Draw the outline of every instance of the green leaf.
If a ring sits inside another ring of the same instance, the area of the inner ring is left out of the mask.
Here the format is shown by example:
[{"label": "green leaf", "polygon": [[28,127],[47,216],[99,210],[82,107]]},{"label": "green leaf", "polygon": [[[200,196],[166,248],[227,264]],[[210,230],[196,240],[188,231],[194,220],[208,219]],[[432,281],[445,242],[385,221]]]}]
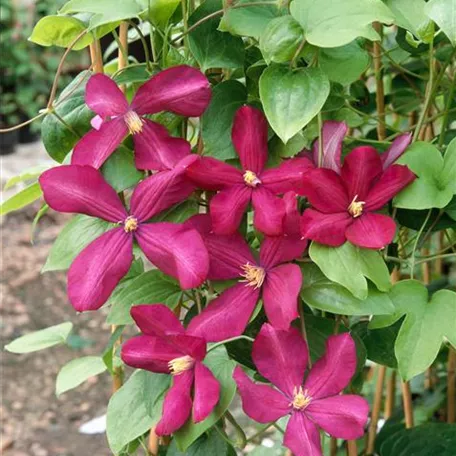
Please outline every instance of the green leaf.
[{"label": "green leaf", "polygon": [[165,27],[169,20],[172,16],[180,3],[180,0],[148,0],[150,7],[150,19],[152,23],[162,28]]},{"label": "green leaf", "polygon": [[4,191],[12,187],[21,182],[28,181],[36,181],[40,174],[49,168],[49,166],[40,165],[34,167],[28,168],[17,175],[8,179],[4,187]]},{"label": "green leaf", "polygon": [[307,146],[307,142],[300,132],[289,140],[287,144],[285,144],[276,136],[273,137],[270,143],[270,147],[271,155],[286,158],[292,157],[296,155],[300,152]]},{"label": "green leaf", "polygon": [[108,159],[103,165],[101,170],[106,181],[115,189],[117,193],[121,192],[128,188],[132,187],[138,183],[144,176],[142,172],[136,169],[133,152],[124,146],[120,146]]},{"label": "green leaf", "polygon": [[155,222],[161,222],[163,221],[175,223],[183,223],[189,219],[190,217],[199,213],[199,205],[197,201],[189,199],[181,203],[176,205],[154,217],[151,220]]},{"label": "green leaf", "polygon": [[311,264],[307,264],[302,266],[304,280],[301,292],[302,299],[311,307],[336,314],[349,315],[381,315],[394,313],[395,309],[387,293],[380,292],[373,287],[370,287],[366,299],[362,300],[357,298],[345,288],[337,283],[331,281],[320,271],[316,265]]},{"label": "green leaf", "polygon": [[[330,84],[325,74],[318,68],[307,68],[291,69],[287,66],[272,65],[263,72],[259,82],[260,96],[267,118],[273,129],[285,144],[286,143],[315,117],[323,106],[329,94]],[[305,104],[301,100],[306,100]]]},{"label": "green leaf", "polygon": [[429,301],[428,291],[424,285],[417,281],[411,280],[404,280],[394,285],[390,292],[390,296],[396,308],[395,314],[391,316],[374,317],[369,328],[376,328],[388,326],[405,315],[405,319],[400,329],[395,345],[395,353],[398,361],[399,371],[404,380],[408,380],[426,370],[435,361],[445,336],[454,347],[456,347],[456,293],[449,290],[440,290],[433,294]]},{"label": "green leaf", "polygon": [[95,114],[85,105],[85,85],[90,75],[90,71],[84,71],[78,75],[62,92],[55,104],[55,112],[70,126],[71,130],[59,120],[56,116],[51,113],[45,116],[41,126],[41,137],[48,154],[55,160],[62,163],[66,156],[83,135],[91,129],[90,121]]},{"label": "green leaf", "polygon": [[121,292],[112,297],[109,302],[113,305],[107,318],[108,324],[128,324],[133,323],[130,313],[131,307],[136,304],[151,304],[162,303],[173,309],[176,307],[182,297],[182,291],[178,283],[158,270],[151,270],[140,275],[132,280],[123,288]]},{"label": "green leaf", "polygon": [[450,40],[454,47],[456,44],[456,0],[430,0],[425,7],[425,12],[443,31]]},{"label": "green leaf", "polygon": [[368,53],[355,41],[346,45],[334,48],[324,48],[319,50],[318,60],[321,68],[326,74],[331,81],[346,85],[350,84],[359,79],[360,75],[367,69],[370,63],[370,58]]},{"label": "green leaf", "polygon": [[[220,32],[217,28],[220,21],[218,17],[206,21],[189,34],[189,39],[190,49],[201,68],[203,72],[210,68],[238,68],[243,66],[244,58],[244,45],[241,37],[235,37],[228,33]],[[196,9],[189,19],[189,25],[191,26],[199,20],[214,12],[222,9],[223,5],[222,0],[206,0],[203,4]]]},{"label": "green leaf", "polygon": [[303,39],[304,33],[298,22],[290,15],[276,18],[270,21],[260,37],[260,49],[265,60],[268,64],[271,62],[282,63],[291,61]]},{"label": "green leaf", "polygon": [[212,93],[211,103],[205,112],[202,117],[202,134],[205,154],[223,160],[237,157],[231,139],[231,131],[235,112],[247,101],[247,91],[244,85],[237,81],[229,80],[216,85]]},{"label": "green leaf", "polygon": [[[35,26],[29,39],[31,41],[42,46],[57,46],[67,48],[87,27],[85,23],[74,17],[68,16],[61,16],[52,15],[41,18]],[[81,50],[90,44],[93,40],[93,36],[89,33],[80,38],[73,47],[73,50]]]},{"label": "green leaf", "polygon": [[42,271],[43,272],[68,269],[75,258],[87,245],[112,227],[110,223],[100,219],[83,215],[77,215],[67,223],[58,236],[52,247]]},{"label": "green leaf", "polygon": [[373,250],[360,248],[348,242],[339,247],[331,247],[312,242],[309,250],[309,254],[311,258],[319,267],[325,276],[334,282],[338,283],[350,291],[357,298],[363,300],[367,298],[368,294],[368,284],[366,278],[370,279],[377,287],[381,291],[386,292],[391,288],[389,273],[387,267],[379,252]]},{"label": "green leaf", "polygon": [[[235,35],[246,36],[257,38],[262,34],[269,23],[272,20],[278,16],[280,12],[277,6],[273,5],[252,5],[252,6],[237,8],[227,8],[220,24],[219,30],[229,32]],[[236,4],[261,2],[263,0],[240,0]]]},{"label": "green leaf", "polygon": [[57,375],[56,384],[56,395],[58,396],[67,391],[77,387],[91,377],[98,375],[106,370],[106,366],[101,357],[95,356],[88,356],[72,360],[63,366]]},{"label": "green leaf", "polygon": [[181,451],[186,451],[189,446],[202,434],[216,423],[227,409],[231,403],[235,396],[236,386],[232,376],[236,363],[229,358],[225,348],[221,346],[216,348],[207,354],[204,362],[209,368],[220,383],[221,391],[219,402],[210,416],[202,422],[195,424],[190,420],[181,428],[174,435],[178,446]]},{"label": "green leaf", "polygon": [[449,143],[444,156],[444,161],[443,168],[442,172],[440,176],[440,184],[446,188],[449,188],[456,195],[456,137]]},{"label": "green leaf", "polygon": [[[107,425],[106,432],[109,445],[114,454],[119,453],[123,447],[150,429],[152,425],[158,422],[160,415],[150,416],[146,407],[144,393],[149,376],[158,375],[141,370],[136,370],[128,380],[111,398],[108,405],[107,414]],[[159,400],[161,399],[163,391],[157,387],[156,391],[147,390],[152,394],[157,393],[161,397],[154,399]]]},{"label": "green leaf", "polygon": [[144,405],[149,416],[156,418],[160,418],[162,414],[162,406],[164,397],[171,384],[172,377],[168,374],[148,373],[144,378],[143,395]]},{"label": "green leaf", "polygon": [[5,201],[0,205],[0,216],[3,216],[11,212],[16,211],[30,204],[39,199],[42,195],[42,191],[40,186],[38,182],[35,182],[17,193]]},{"label": "green leaf", "polygon": [[165,456],[230,456],[233,447],[227,443],[215,429],[211,429],[207,434],[204,434],[200,437],[184,452],[179,451],[175,440],[172,441]]},{"label": "green leaf", "polygon": [[147,64],[134,64],[136,65],[129,66],[118,72],[113,79],[118,85],[127,84],[138,83],[142,83],[150,79],[151,75],[147,68]]},{"label": "green leaf", "polygon": [[21,354],[34,352],[60,344],[65,343],[72,329],[73,325],[71,322],[67,322],[49,327],[20,337],[14,340],[5,346],[5,350],[9,351],[9,352]]},{"label": "green leaf", "polygon": [[391,24],[395,19],[388,7],[379,0],[362,1],[356,0],[295,0],[291,3],[290,12],[301,25],[305,32],[305,38],[311,44],[321,47],[335,47],[344,45],[361,36],[373,41],[380,38],[371,25],[375,21]]}]

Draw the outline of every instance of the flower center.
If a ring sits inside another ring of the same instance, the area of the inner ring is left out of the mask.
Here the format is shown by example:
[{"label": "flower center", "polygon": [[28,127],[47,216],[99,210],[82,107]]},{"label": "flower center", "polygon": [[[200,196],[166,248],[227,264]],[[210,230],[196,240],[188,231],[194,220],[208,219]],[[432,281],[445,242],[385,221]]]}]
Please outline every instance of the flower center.
[{"label": "flower center", "polygon": [[178,375],[190,369],[194,366],[195,360],[191,357],[187,355],[182,357],[176,358],[168,362],[168,366],[170,370],[172,375]]},{"label": "flower center", "polygon": [[125,115],[124,118],[130,133],[133,135],[141,132],[143,127],[143,120],[136,112],[132,111],[128,111]]},{"label": "flower center", "polygon": [[355,195],[355,196],[350,204],[348,208],[348,212],[355,218],[360,216],[363,212],[363,205],[366,203],[363,201],[357,201],[358,195]]},{"label": "flower center", "polygon": [[128,233],[129,233],[136,230],[138,226],[138,222],[136,218],[133,216],[129,216],[125,219],[124,224],[124,231]]},{"label": "flower center", "polygon": [[264,269],[261,267],[253,265],[247,263],[241,267],[244,272],[240,275],[246,279],[240,282],[246,282],[248,286],[252,286],[256,288],[260,288],[264,282],[266,274]]},{"label": "flower center", "polygon": [[247,170],[243,175],[244,181],[246,185],[251,187],[255,187],[260,184],[261,184],[261,181],[253,171]]},{"label": "flower center", "polygon": [[308,390],[303,390],[302,386],[299,386],[299,388],[295,387],[293,393],[293,402],[289,405],[291,405],[297,410],[302,410],[306,408],[310,403],[312,399],[308,394]]}]

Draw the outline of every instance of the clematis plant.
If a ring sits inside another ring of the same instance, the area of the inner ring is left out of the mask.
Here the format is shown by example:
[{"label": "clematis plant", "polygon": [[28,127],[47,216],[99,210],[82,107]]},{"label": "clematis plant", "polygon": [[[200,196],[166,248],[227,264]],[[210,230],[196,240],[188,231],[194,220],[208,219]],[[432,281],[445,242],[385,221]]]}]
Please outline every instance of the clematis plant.
[{"label": "clematis plant", "polygon": [[319,168],[309,171],[303,178],[304,192],[312,207],[305,210],[301,220],[301,229],[303,237],[331,246],[341,246],[346,240],[361,247],[380,250],[393,241],[397,225],[391,217],[376,212],[388,203],[393,197],[417,177],[404,165],[390,165],[384,172],[380,156],[373,147],[363,146],[354,149],[346,156],[339,176],[333,169]]},{"label": "clematis plant", "polygon": [[127,273],[133,260],[133,244],[135,239],[144,253],[153,264],[166,273],[178,279],[183,289],[197,287],[205,280],[208,270],[208,254],[201,238],[197,231],[183,225],[164,222],[160,223],[146,223],[149,219],[187,197],[193,190],[193,186],[177,179],[171,179],[173,185],[169,185],[168,174],[159,173],[148,178],[137,185],[131,197],[130,212],[126,210],[115,190],[106,182],[99,171],[89,166],[67,165],[50,169],[41,175],[40,183],[47,204],[56,211],[84,214],[102,219],[117,225],[96,239],[83,249],[73,262],[68,273],[68,294],[71,304],[78,311],[96,310],[103,305],[119,282]]},{"label": "clematis plant", "polygon": [[232,135],[232,140],[239,157],[242,170],[212,157],[202,157],[188,168],[187,175],[196,185],[206,190],[220,190],[210,201],[210,211],[214,233],[220,234],[232,234],[237,230],[251,200],[254,212],[253,224],[260,231],[269,236],[274,236],[282,234],[282,224],[285,213],[285,208],[283,202],[275,196],[290,191],[299,191],[301,187],[301,180],[303,175],[312,165],[309,159],[305,157],[298,157],[284,161],[278,168],[265,169],[268,156],[268,126],[265,118],[261,111],[250,106],[245,106],[238,109],[233,122]]},{"label": "clematis plant", "polygon": [[134,143],[136,168],[141,169],[164,170],[170,160],[175,161],[185,157],[190,151],[190,145],[184,139],[171,137],[164,126],[144,116],[164,111],[168,111],[184,116],[200,116],[208,106],[211,96],[209,82],[199,70],[185,65],[180,65],[163,71],[155,75],[138,89],[130,105],[115,81],[102,74],[95,74],[88,80],[85,96],[86,103],[97,115],[92,121],[93,128],[76,144],[72,157],[72,164],[87,165],[99,168],[121,143],[128,134],[132,135]]},{"label": "clematis plant", "polygon": [[234,375],[242,400],[243,411],[252,419],[261,423],[273,422],[284,416],[290,416],[284,436],[284,444],[297,456],[321,456],[322,452],[319,427],[334,437],[348,440],[360,438],[364,432],[369,410],[368,402],[358,395],[340,395],[355,373],[357,361],[355,344],[349,333],[328,337],[326,344],[326,351],[323,357],[317,361],[304,380],[304,376],[308,362],[308,347],[298,330],[294,328],[285,331],[276,329],[268,324],[264,324],[253,344],[252,358],[260,374],[273,384],[276,388],[263,384],[255,384],[243,371],[240,367],[236,368]]},{"label": "clematis plant", "polygon": [[184,425],[192,414],[192,420],[197,423],[208,417],[220,399],[220,385],[208,367],[203,364],[206,353],[206,340],[194,334],[190,329],[185,330],[178,318],[169,308],[161,304],[154,305],[136,305],[131,310],[131,315],[143,334],[127,341],[122,347],[121,357],[126,364],[133,367],[159,373],[167,373],[173,376],[173,383],[164,400],[162,416],[155,429],[157,435],[170,435]]}]

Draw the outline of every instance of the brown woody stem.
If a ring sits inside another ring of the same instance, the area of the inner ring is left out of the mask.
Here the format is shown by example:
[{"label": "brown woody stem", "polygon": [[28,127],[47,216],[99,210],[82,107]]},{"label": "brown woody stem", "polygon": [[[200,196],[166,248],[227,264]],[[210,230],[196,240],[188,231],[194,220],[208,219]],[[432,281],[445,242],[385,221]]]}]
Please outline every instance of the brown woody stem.
[{"label": "brown woody stem", "polygon": [[366,455],[374,455],[374,447],[377,430],[378,421],[379,419],[383,396],[383,390],[385,381],[386,367],[378,364],[377,368],[378,374],[375,393],[374,401],[372,411],[371,421],[369,429],[368,440],[366,452]]}]

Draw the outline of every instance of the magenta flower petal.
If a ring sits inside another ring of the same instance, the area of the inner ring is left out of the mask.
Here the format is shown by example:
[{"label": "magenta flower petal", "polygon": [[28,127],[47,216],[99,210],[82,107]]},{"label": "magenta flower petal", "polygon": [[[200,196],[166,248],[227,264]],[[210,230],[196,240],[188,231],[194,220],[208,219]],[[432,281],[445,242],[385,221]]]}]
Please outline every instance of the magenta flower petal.
[{"label": "magenta flower petal", "polygon": [[303,413],[295,412],[292,415],[288,423],[284,437],[284,445],[292,451],[294,456],[322,456],[322,452],[319,431],[315,424],[310,421]]},{"label": "magenta flower petal", "polygon": [[194,394],[193,405],[193,419],[195,423],[201,422],[209,416],[218,402],[220,397],[220,384],[211,371],[201,362],[196,362],[195,367]]},{"label": "magenta flower petal", "polygon": [[166,394],[163,406],[163,412],[162,417],[155,429],[155,433],[159,436],[172,434],[185,424],[185,423],[190,416],[192,407],[191,390],[193,382],[193,370],[183,371],[181,374],[173,376],[173,384]]},{"label": "magenta flower petal", "polygon": [[340,177],[335,171],[321,168],[307,172],[303,179],[303,184],[305,189],[304,193],[312,206],[319,211],[325,213],[330,213],[347,211],[350,203],[346,190]]},{"label": "magenta flower petal", "polygon": [[198,117],[206,110],[211,98],[211,91],[209,82],[202,72],[196,69],[186,65],[172,67],[160,72],[153,77],[139,88],[131,104],[131,109],[141,115],[146,114],[151,114],[163,111],[169,111],[187,117]]},{"label": "magenta flower petal", "polygon": [[333,437],[348,440],[353,440],[362,437],[364,433],[364,428],[367,422],[369,411],[369,403],[363,398],[356,395],[338,395],[323,399],[312,401],[304,411],[316,424]]},{"label": "magenta flower petal", "polygon": [[130,312],[132,317],[143,334],[154,336],[163,337],[170,334],[184,334],[185,331],[177,316],[166,306],[162,304],[156,304],[152,305],[136,305],[132,307]]},{"label": "magenta flower petal", "polygon": [[282,199],[279,198],[266,188],[260,186],[252,191],[252,203],[254,211],[253,223],[256,229],[269,236],[277,236],[283,234],[283,223],[285,215],[285,205]]},{"label": "magenta flower petal", "polygon": [[238,228],[249,203],[251,198],[252,190],[246,186],[242,185],[235,185],[233,186],[222,190],[213,197],[210,202],[210,210],[212,221],[212,226],[215,234],[226,235],[234,233]]},{"label": "magenta flower petal", "polygon": [[178,334],[172,335],[167,334],[166,339],[170,344],[179,350],[184,354],[190,356],[198,361],[202,361],[206,355],[206,342],[203,338],[190,335],[186,334]]},{"label": "magenta flower petal", "polygon": [[282,198],[285,206],[284,231],[285,235],[289,237],[293,237],[300,238],[300,218],[301,216],[298,207],[297,195],[293,190],[284,194]]},{"label": "magenta flower petal", "polygon": [[122,277],[126,275],[133,260],[133,237],[122,228],[114,228],[100,236],[83,249],[73,262],[68,273],[68,293],[69,299],[74,308],[79,312],[98,309],[105,303]]},{"label": "magenta flower petal", "polygon": [[369,146],[361,146],[352,150],[345,159],[342,167],[341,176],[347,191],[350,202],[356,195],[358,201],[364,201],[373,183],[382,174],[382,165],[380,157],[376,150]]},{"label": "magenta flower petal", "polygon": [[115,82],[110,78],[103,74],[99,73],[91,76],[87,83],[85,93],[85,101],[89,108],[102,118],[104,119],[109,116],[119,116],[125,113],[128,109],[128,103],[124,95]]},{"label": "magenta flower petal", "polygon": [[85,135],[79,141],[74,148],[71,159],[71,163],[75,165],[87,165],[98,169],[117,148],[122,142],[128,133],[128,129],[122,117],[119,117],[103,123],[98,130],[94,129],[90,131]]},{"label": "magenta flower petal", "polygon": [[197,287],[203,283],[207,276],[209,265],[209,258],[206,248],[200,235],[196,230],[187,228],[181,225],[163,222],[164,223],[144,224],[139,225],[135,233],[135,236],[141,248],[147,257],[154,265],[165,273],[179,280],[180,286],[184,289],[188,289]]},{"label": "magenta flower petal", "polygon": [[182,158],[191,153],[191,146],[185,139],[172,137],[164,126],[143,117],[142,131],[133,135],[135,154],[135,164],[138,169],[147,170],[159,170],[172,169]]},{"label": "magenta flower petal", "polygon": [[297,329],[293,328],[287,331],[278,330],[269,324],[264,324],[261,329],[253,344],[252,357],[259,373],[271,382],[287,395],[292,398],[294,389],[302,384],[305,371],[308,359],[308,349],[306,343]]},{"label": "magenta flower petal", "polygon": [[302,275],[300,267],[294,264],[283,264],[268,271],[263,287],[263,293],[262,295],[266,314],[271,325],[278,329],[288,330],[292,321],[299,316],[297,308],[298,302],[298,298],[302,283]]},{"label": "magenta flower petal", "polygon": [[383,168],[384,171],[390,166],[403,154],[410,143],[412,138],[412,133],[407,133],[397,137],[393,142],[390,147],[386,152],[381,155],[381,159]]},{"label": "magenta flower petal", "polygon": [[238,365],[234,371],[233,377],[237,385],[242,401],[242,407],[244,412],[252,419],[260,423],[266,423],[273,422],[286,415],[290,412],[290,400],[278,391],[267,385],[255,384],[243,371]]},{"label": "magenta flower petal", "polygon": [[416,179],[416,177],[412,171],[406,166],[402,165],[392,165],[387,168],[380,178],[371,189],[366,198],[366,202],[364,209],[368,211],[374,211],[380,209],[391,199],[405,187]]},{"label": "magenta flower petal", "polygon": [[[325,121],[323,125],[322,132],[323,145],[322,150],[323,153],[320,167],[324,168],[331,169],[340,175],[341,170],[341,157],[343,140],[347,132],[348,126],[343,122],[329,121]],[[319,139],[318,137],[313,146],[312,151],[313,159],[315,166],[318,166],[319,160]]]},{"label": "magenta flower petal", "polygon": [[252,313],[259,298],[260,290],[242,283],[239,283],[226,290],[206,307],[203,312],[192,319],[187,329],[188,333],[197,336],[204,338],[207,342],[216,342],[240,335],[245,329]]},{"label": "magenta flower petal", "polygon": [[243,169],[258,174],[262,172],[268,157],[268,149],[267,145],[268,137],[268,125],[264,114],[259,110],[250,106],[243,106],[237,110],[234,118],[232,132],[232,142],[239,156]]},{"label": "magenta flower petal", "polygon": [[326,350],[325,355],[314,364],[305,382],[305,388],[308,389],[308,394],[314,399],[318,399],[339,394],[348,384],[355,373],[357,364],[356,349],[353,338],[347,333],[328,337],[326,344]]},{"label": "magenta flower petal", "polygon": [[391,217],[385,215],[367,212],[356,218],[352,224],[345,231],[346,238],[353,244],[357,245],[364,248],[375,249],[381,249],[390,243],[391,243],[394,238],[396,230],[396,225],[394,221]]},{"label": "magenta flower petal", "polygon": [[295,237],[277,236],[272,237],[265,237],[260,248],[260,263],[267,268],[272,268],[282,263],[290,262],[297,258],[301,257],[307,245],[307,241]]},{"label": "magenta flower petal", "polygon": [[300,194],[302,194],[304,190],[302,182],[303,175],[308,171],[313,168],[312,162],[308,158],[302,157],[298,157],[283,161],[277,168],[267,169],[261,175],[261,181],[266,188],[275,194],[281,194],[290,191],[294,191]]},{"label": "magenta flower petal", "polygon": [[348,226],[353,223],[353,219],[347,212],[327,214],[311,209],[306,209],[301,219],[301,232],[303,237],[324,244],[332,246],[341,246],[346,240],[345,233]]},{"label": "magenta flower petal", "polygon": [[211,157],[201,157],[191,165],[186,172],[189,179],[199,187],[208,190],[216,191],[224,188],[233,186],[238,184],[244,186],[244,182],[241,171],[233,166]]},{"label": "magenta flower petal", "polygon": [[100,172],[88,166],[66,165],[53,168],[44,172],[39,178],[39,182],[44,194],[44,198],[47,204],[53,209],[60,212],[78,213],[96,217],[112,222],[116,223],[125,219],[128,215],[119,198],[115,191],[104,179]]},{"label": "magenta flower petal", "polygon": [[153,372],[160,373],[169,373],[168,362],[173,359],[181,357],[182,353],[177,350],[165,340],[158,337],[148,336],[141,335],[130,339],[122,345],[121,353],[121,357],[124,362],[131,367],[143,369]]}]

